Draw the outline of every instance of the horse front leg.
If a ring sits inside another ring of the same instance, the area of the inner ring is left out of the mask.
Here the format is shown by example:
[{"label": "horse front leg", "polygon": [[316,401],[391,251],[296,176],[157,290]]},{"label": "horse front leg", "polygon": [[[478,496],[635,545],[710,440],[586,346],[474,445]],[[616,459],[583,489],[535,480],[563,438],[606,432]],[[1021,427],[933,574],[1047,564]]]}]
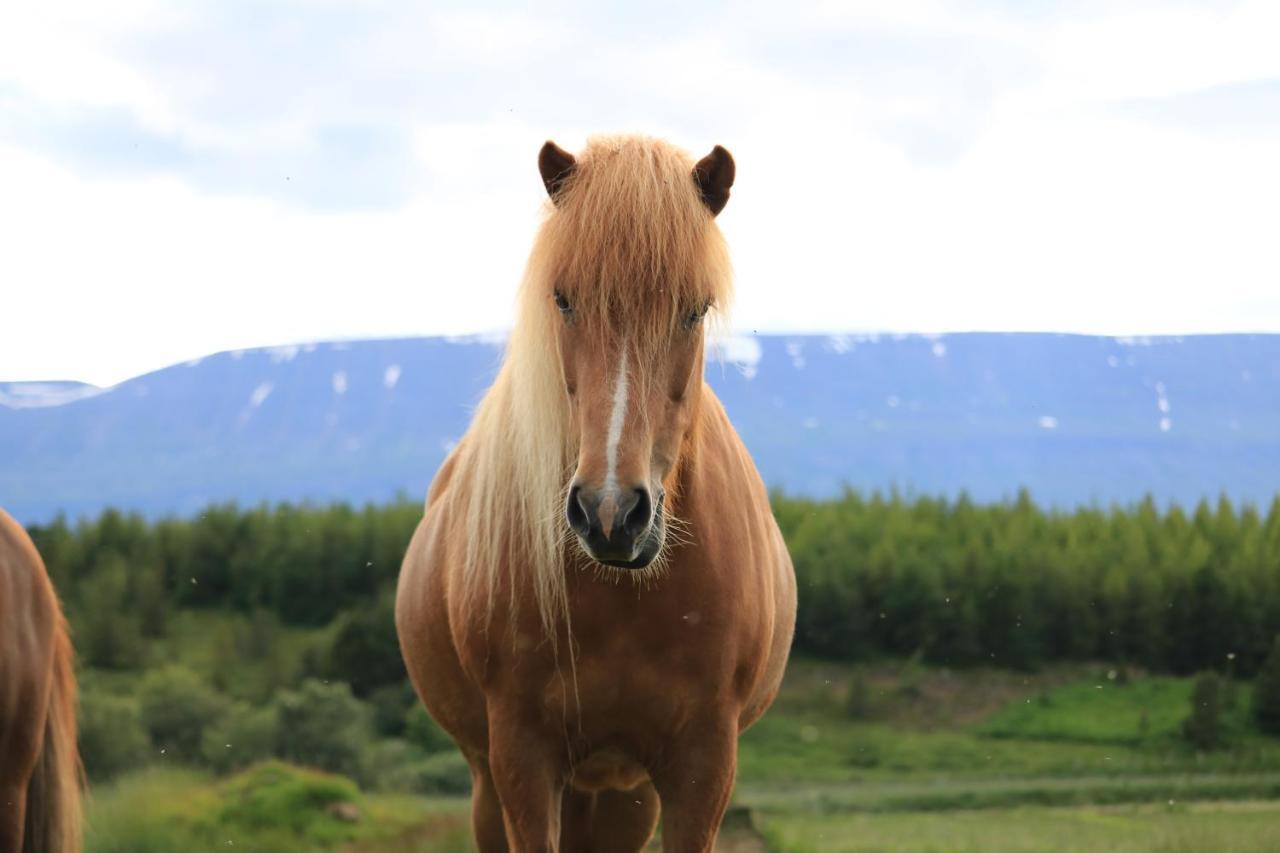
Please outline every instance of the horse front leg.
[{"label": "horse front leg", "polygon": [[661,802],[663,853],[708,853],[714,849],[721,822],[732,792],[736,765],[737,743],[737,727],[734,720],[715,720],[691,727],[668,747],[663,765],[651,774]]},{"label": "horse front leg", "polygon": [[505,725],[495,719],[490,732],[489,768],[493,786],[501,806],[508,843],[512,853],[556,853],[559,844],[561,807],[564,785],[563,760],[557,752],[554,743],[542,738],[540,732],[512,725]]}]

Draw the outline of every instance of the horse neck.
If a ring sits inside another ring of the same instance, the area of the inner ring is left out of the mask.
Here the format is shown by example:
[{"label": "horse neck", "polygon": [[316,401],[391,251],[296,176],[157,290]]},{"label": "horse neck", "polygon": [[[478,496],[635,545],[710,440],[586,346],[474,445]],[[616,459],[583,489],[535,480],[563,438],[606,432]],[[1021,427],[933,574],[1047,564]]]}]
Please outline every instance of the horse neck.
[{"label": "horse neck", "polygon": [[682,508],[694,499],[700,490],[702,460],[710,450],[725,440],[725,420],[721,403],[708,383],[703,380],[691,422],[691,426],[682,443],[681,452],[674,469],[671,512],[683,519]]}]

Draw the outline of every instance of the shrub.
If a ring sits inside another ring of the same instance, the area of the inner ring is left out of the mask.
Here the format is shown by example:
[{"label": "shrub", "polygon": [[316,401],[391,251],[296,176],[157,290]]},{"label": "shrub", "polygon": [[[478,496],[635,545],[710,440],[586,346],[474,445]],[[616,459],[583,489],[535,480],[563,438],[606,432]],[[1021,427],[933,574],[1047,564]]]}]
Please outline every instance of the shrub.
[{"label": "shrub", "polygon": [[852,674],[845,699],[845,710],[848,717],[855,720],[868,720],[872,715],[871,689],[864,671],[860,666]]},{"label": "shrub", "polygon": [[81,692],[78,718],[78,744],[87,775],[93,781],[102,781],[147,762],[152,753],[146,733],[143,728],[137,700],[92,690],[85,690]]},{"label": "shrub", "polygon": [[410,683],[405,680],[397,684],[384,686],[376,689],[368,696],[368,701],[372,708],[374,727],[379,735],[391,737],[404,735],[408,713],[419,701]]},{"label": "shrub", "polygon": [[471,787],[470,768],[460,752],[454,751],[427,756],[398,766],[381,775],[379,783],[392,790],[407,791],[420,794],[456,796],[470,793]]},{"label": "shrub", "polygon": [[129,773],[108,785],[96,785],[86,803],[85,850],[95,853],[173,853],[177,851],[213,850],[222,839],[200,838],[195,825],[206,809],[203,777],[194,770],[152,766],[140,771]]},{"label": "shrub", "polygon": [[427,757],[418,747],[401,738],[383,738],[372,743],[361,756],[361,771],[356,778],[362,788],[400,792],[413,791],[410,769]]},{"label": "shrub", "polygon": [[279,762],[266,762],[249,770],[226,783],[219,820],[225,826],[239,826],[248,829],[285,829],[299,835],[315,833],[318,824],[334,820],[326,813],[326,806],[339,802],[359,802],[359,791],[349,779],[288,766]]},{"label": "shrub", "polygon": [[407,675],[402,659],[394,618],[394,600],[388,596],[383,596],[374,602],[354,610],[344,616],[328,651],[326,670],[333,678],[347,682],[357,697],[368,697],[376,688],[404,683]]},{"label": "shrub", "polygon": [[456,748],[453,740],[429,715],[420,703],[415,702],[405,717],[405,738],[425,752],[431,754],[451,751]]},{"label": "shrub", "polygon": [[1212,672],[1202,672],[1195,680],[1191,700],[1191,713],[1183,725],[1183,735],[1199,749],[1213,749],[1221,743],[1222,688],[1219,676]]},{"label": "shrub", "polygon": [[366,707],[354,697],[346,683],[325,683],[309,678],[297,690],[283,691],[278,694],[273,704],[277,718],[279,755],[287,760],[349,775],[358,771],[360,754],[370,739]]},{"label": "shrub", "polygon": [[220,721],[227,711],[228,702],[191,671],[177,665],[149,673],[144,679],[140,693],[140,706],[142,723],[154,745],[181,760],[195,761],[201,757],[203,736],[206,728]]},{"label": "shrub", "polygon": [[1276,636],[1270,652],[1262,665],[1255,683],[1253,701],[1253,711],[1255,719],[1260,729],[1269,734],[1280,735],[1280,636]]},{"label": "shrub", "polygon": [[278,718],[275,709],[270,707],[256,708],[239,703],[217,723],[206,728],[203,738],[202,753],[205,762],[218,772],[227,772],[276,757],[279,745]]}]

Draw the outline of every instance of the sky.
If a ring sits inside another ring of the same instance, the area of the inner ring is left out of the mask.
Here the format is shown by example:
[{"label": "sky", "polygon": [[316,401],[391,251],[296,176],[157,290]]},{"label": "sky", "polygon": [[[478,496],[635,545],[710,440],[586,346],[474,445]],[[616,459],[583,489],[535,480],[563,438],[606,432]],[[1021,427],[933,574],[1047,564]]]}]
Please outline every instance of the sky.
[{"label": "sky", "polygon": [[1134,335],[1280,330],[1280,3],[1260,2],[804,2],[511,4],[394,2],[43,2],[0,5],[0,380],[76,379],[103,385],[215,351],[320,340],[501,331],[512,322],[514,294],[545,198],[535,159],[546,138],[574,151],[593,133],[635,131],[667,138],[698,156],[721,143],[735,154],[738,181],[720,221],[734,257],[738,295],[730,319],[735,332],[929,332],[1005,330]]}]

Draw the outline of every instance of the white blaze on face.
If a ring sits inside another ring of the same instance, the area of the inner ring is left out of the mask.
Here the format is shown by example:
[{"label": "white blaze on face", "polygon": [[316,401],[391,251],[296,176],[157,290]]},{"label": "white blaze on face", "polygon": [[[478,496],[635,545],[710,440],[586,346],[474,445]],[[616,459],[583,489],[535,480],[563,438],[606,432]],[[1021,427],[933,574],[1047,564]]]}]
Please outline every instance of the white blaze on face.
[{"label": "white blaze on face", "polygon": [[628,397],[627,352],[625,342],[621,349],[615,381],[606,444],[606,474],[603,499],[599,511],[603,532],[606,538],[610,537],[617,506],[618,485],[617,480],[617,457],[625,422]]}]

